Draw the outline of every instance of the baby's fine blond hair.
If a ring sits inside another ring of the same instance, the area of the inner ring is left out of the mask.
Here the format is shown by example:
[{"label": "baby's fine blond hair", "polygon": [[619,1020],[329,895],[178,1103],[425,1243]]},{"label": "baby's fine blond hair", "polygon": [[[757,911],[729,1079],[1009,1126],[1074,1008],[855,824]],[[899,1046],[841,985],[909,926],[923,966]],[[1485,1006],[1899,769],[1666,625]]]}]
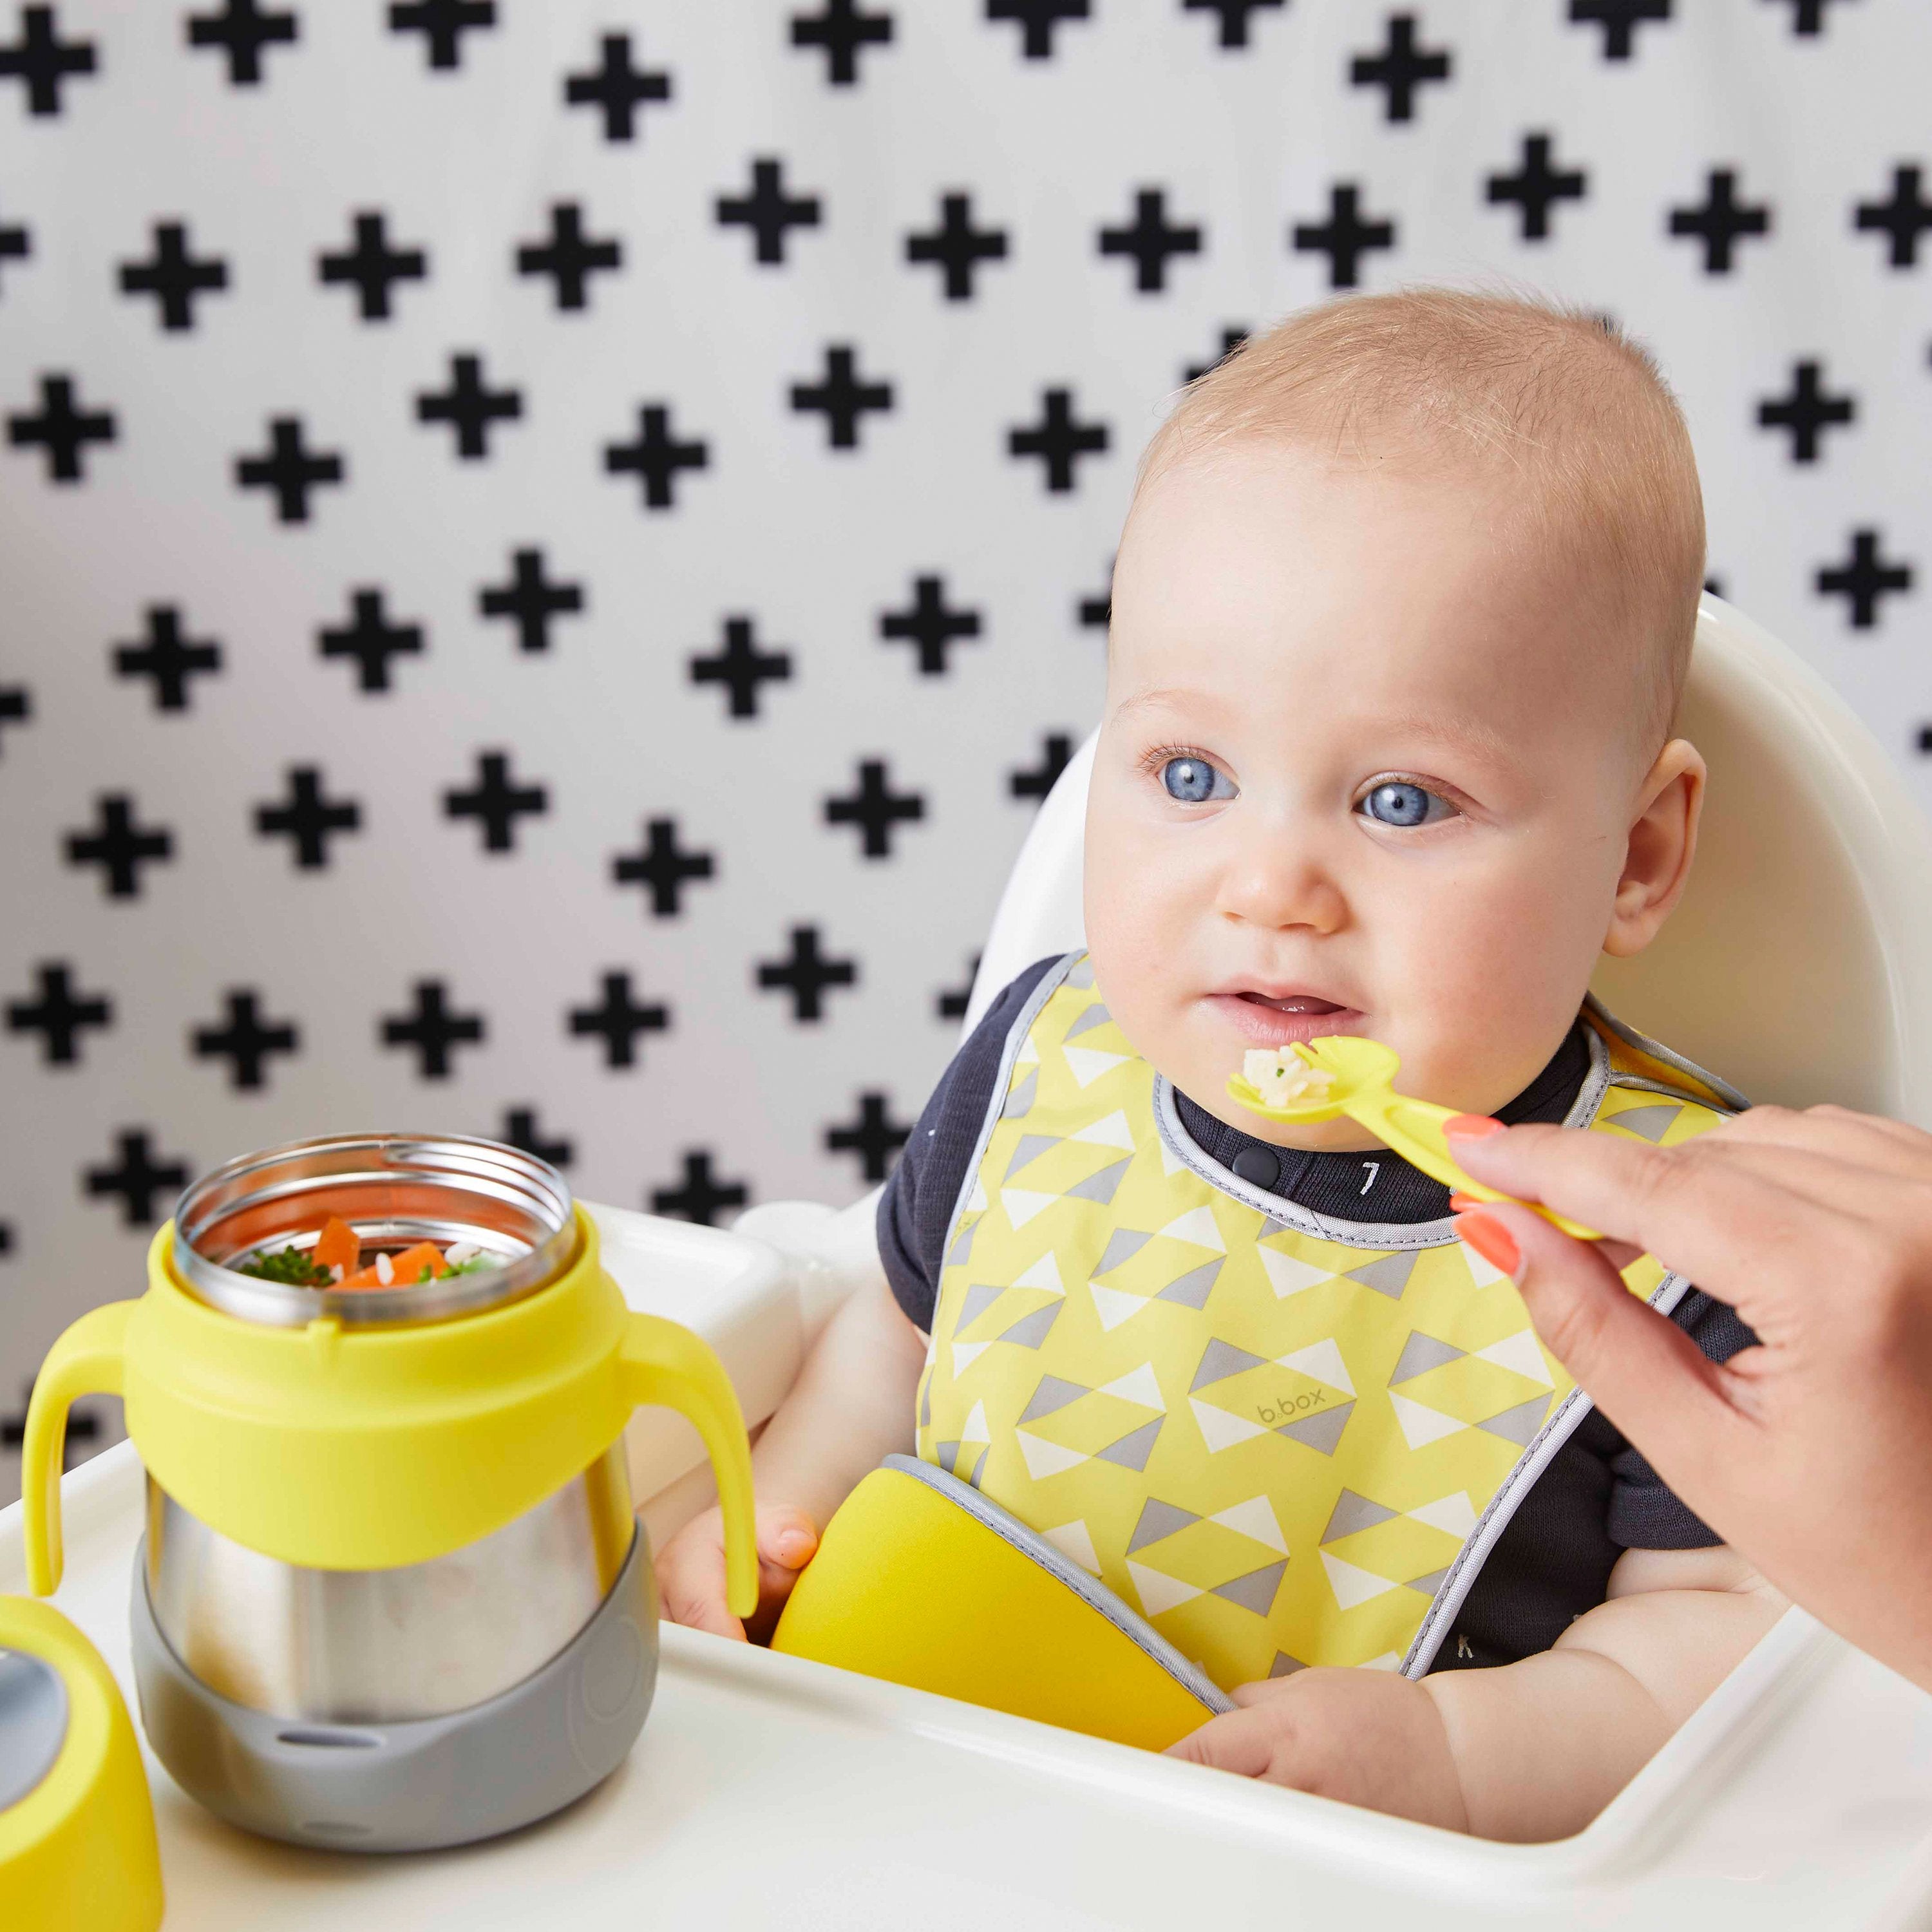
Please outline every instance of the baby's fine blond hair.
[{"label": "baby's fine blond hair", "polygon": [[1340,463],[1486,471],[1520,502],[1520,530],[1574,578],[1593,638],[1630,638],[1648,659],[1639,726],[1653,752],[1668,731],[1683,687],[1705,567],[1704,512],[1694,452],[1682,412],[1650,354],[1606,317],[1518,296],[1420,287],[1386,295],[1350,298],[1297,314],[1247,341],[1186,388],[1142,456],[1138,488],[1183,460],[1231,440],[1276,441],[1316,449]]}]

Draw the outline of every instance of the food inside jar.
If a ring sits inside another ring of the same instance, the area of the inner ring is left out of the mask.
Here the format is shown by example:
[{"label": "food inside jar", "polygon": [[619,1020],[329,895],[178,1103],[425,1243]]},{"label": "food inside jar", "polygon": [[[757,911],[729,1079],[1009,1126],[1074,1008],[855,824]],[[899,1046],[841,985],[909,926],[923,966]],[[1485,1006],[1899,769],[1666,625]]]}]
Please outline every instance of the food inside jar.
[{"label": "food inside jar", "polygon": [[358,1291],[417,1285],[452,1274],[476,1273],[500,1265],[500,1258],[472,1241],[458,1240],[442,1249],[425,1240],[395,1252],[374,1246],[366,1252],[362,1239],[347,1222],[332,1216],[309,1250],[293,1246],[256,1255],[236,1265],[236,1272],[254,1277],[302,1287]]}]

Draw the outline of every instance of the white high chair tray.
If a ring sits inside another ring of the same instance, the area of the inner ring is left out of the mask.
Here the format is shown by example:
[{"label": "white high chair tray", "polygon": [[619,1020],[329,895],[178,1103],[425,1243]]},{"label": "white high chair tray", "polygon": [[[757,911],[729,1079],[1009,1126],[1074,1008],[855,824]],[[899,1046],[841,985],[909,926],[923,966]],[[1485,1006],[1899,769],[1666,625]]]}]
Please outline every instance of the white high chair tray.
[{"label": "white high chair tray", "polygon": [[[667,1626],[655,1705],[630,1760],[598,1791],[554,1819],[493,1843],[433,1855],[385,1857],[303,1851],[249,1838],[205,1813],[148,1756],[169,1903],[167,1925],[207,1932],[568,1925],[575,1932],[655,1925],[980,1931],[1276,1924],[1411,1930],[1424,1912],[1438,1932],[1529,1926],[1899,1929],[1932,1922],[1932,1700],[1794,1613],[1786,1618],[1586,1832],[1552,1846],[1490,1846]],[[720,1349],[755,1424],[790,1384],[812,1320],[812,1282],[762,1241],[600,1209],[610,1267],[632,1302],[697,1326]],[[98,1646],[135,1706],[127,1644],[130,1565],[142,1518],[142,1472],[124,1443],[67,1478],[68,1574],[56,1603]],[[695,1442],[652,1420],[632,1448],[661,1487],[692,1466]],[[0,1514],[0,1591],[25,1589],[19,1505]]]}]

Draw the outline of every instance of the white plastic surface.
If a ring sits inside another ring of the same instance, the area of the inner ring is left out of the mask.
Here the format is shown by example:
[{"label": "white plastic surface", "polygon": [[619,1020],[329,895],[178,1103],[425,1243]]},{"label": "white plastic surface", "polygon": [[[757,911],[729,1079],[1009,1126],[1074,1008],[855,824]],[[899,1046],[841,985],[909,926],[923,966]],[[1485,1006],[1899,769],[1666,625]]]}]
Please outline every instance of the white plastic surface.
[{"label": "white plastic surface", "polygon": [[[638,1925],[1028,1932],[1311,1923],[1370,1932],[1532,1927],[1904,1930],[1932,1894],[1932,1700],[1792,1616],[1778,1627],[1587,1833],[1556,1846],[1489,1846],[676,1629],[666,1628],[657,1702],[631,1760],[604,1787],[556,1819],[489,1845],[430,1856],[375,1858],[300,1851],[248,1838],[200,1810],[150,1759],[172,1926],[217,1932],[496,1929],[567,1924],[573,1932],[633,1932]],[[613,1262],[632,1301],[694,1323],[719,1348],[754,1420],[785,1379],[803,1330],[800,1290],[850,1232],[807,1215],[791,1226],[821,1241],[796,1267],[768,1243],[616,1210],[597,1210]],[[128,1693],[127,1592],[142,1508],[140,1466],[124,1443],[68,1478],[68,1575],[57,1601],[100,1647]],[[0,1592],[24,1588],[19,1506],[0,1513]],[[632,1466],[646,1484],[665,1478],[678,1460],[646,1430],[632,1440]]]},{"label": "white plastic surface", "polygon": [[[1932,1126],[1932,836],[1882,748],[1834,692],[1788,649],[1732,607],[1705,596],[1679,729],[1705,753],[1712,774],[1699,851],[1690,887],[1659,940],[1636,960],[1604,962],[1594,983],[1612,1012],[1727,1078],[1754,1099],[1804,1106],[1828,1099]],[[1082,943],[1081,850],[1094,745],[1088,741],[1043,803],[1000,903],[968,1005],[969,1030],[1002,986],[1031,961]]]}]

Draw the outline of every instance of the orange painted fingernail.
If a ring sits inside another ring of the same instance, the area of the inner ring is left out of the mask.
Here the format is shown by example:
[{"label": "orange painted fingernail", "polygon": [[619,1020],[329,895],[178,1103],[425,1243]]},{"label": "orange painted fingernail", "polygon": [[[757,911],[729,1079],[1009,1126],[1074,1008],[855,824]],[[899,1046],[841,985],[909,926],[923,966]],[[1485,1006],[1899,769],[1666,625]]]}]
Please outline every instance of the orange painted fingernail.
[{"label": "orange painted fingernail", "polygon": [[1457,1234],[1487,1261],[1505,1274],[1514,1276],[1521,1263],[1520,1251],[1514,1238],[1502,1225],[1486,1213],[1470,1210],[1459,1216],[1456,1223]]},{"label": "orange painted fingernail", "polygon": [[1449,1204],[1453,1212],[1459,1214],[1479,1208],[1484,1204],[1478,1197],[1460,1190],[1451,1192],[1449,1196]]},{"label": "orange painted fingernail", "polygon": [[1504,1124],[1491,1117],[1460,1114],[1451,1117],[1442,1124],[1444,1136],[1466,1138],[1482,1138],[1505,1130]]}]

